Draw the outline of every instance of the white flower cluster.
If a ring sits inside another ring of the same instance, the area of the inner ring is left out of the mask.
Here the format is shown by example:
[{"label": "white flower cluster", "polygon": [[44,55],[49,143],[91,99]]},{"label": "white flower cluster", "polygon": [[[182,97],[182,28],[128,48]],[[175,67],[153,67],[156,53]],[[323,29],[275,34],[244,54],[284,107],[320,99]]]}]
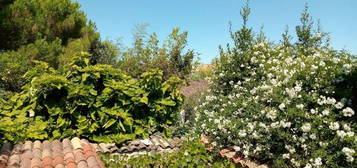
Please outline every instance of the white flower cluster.
[{"label": "white flower cluster", "polygon": [[[241,67],[247,69],[248,75],[243,75],[237,80],[225,80],[225,87],[230,88],[230,92],[225,89],[211,91],[211,95],[207,96],[204,102],[198,107],[199,114],[196,115],[196,129],[198,133],[210,135],[217,145],[234,144],[236,149],[247,156],[263,156],[267,158],[280,157],[296,167],[329,167],[326,155],[316,156],[315,151],[320,150],[326,150],[326,153],[335,153],[338,159],[338,151],[342,151],[346,157],[345,162],[353,162],[355,155],[353,144],[356,139],[355,112],[351,107],[351,97],[339,99],[333,97],[335,90],[332,86],[338,78],[340,82],[346,80],[338,74],[347,74],[356,68],[356,64],[351,63],[351,58],[342,56],[338,58],[324,50],[314,50],[312,55],[297,55],[279,46],[273,47],[266,43],[254,46],[253,56],[248,59],[249,63],[240,63]],[[224,71],[218,77],[225,78],[228,72]],[[336,143],[345,144],[344,148],[336,147]],[[210,83],[215,85],[215,81]],[[282,153],[273,153],[277,151]]]},{"label": "white flower cluster", "polygon": [[355,154],[355,150],[353,149],[349,149],[351,148],[344,147],[342,150],[342,151],[346,157],[347,161],[349,162],[353,162],[354,160],[353,154],[354,155]]}]

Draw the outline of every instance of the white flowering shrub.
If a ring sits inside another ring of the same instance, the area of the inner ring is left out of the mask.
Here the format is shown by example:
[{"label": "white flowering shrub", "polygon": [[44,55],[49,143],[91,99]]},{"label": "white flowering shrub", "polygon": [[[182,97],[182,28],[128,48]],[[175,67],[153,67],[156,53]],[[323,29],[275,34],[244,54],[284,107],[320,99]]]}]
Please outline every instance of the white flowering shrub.
[{"label": "white flowering shrub", "polygon": [[292,43],[286,32],[281,43],[275,44],[267,41],[262,34],[254,36],[251,29],[246,28],[246,22],[249,12],[249,8],[245,7],[242,11],[244,22],[243,28],[231,34],[234,42],[234,47],[229,47],[225,50],[221,49],[221,55],[215,77],[211,81],[211,92],[197,109],[195,128],[197,134],[212,137],[212,145],[219,147],[234,146],[235,150],[240,151],[244,156],[257,159],[263,162],[268,162],[274,167],[357,167],[357,123],[357,71],[356,58],[346,52],[333,50],[324,40],[326,35],[318,30],[314,31],[312,22],[309,15],[306,11],[302,14],[302,25],[296,27],[298,40]]}]

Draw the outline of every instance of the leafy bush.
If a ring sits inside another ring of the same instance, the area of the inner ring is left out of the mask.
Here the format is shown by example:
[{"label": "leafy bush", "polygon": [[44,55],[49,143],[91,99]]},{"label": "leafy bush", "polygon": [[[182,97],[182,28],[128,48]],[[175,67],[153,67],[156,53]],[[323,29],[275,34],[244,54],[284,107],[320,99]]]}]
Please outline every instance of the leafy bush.
[{"label": "leafy bush", "polygon": [[107,168],[108,167],[115,167],[119,168],[124,167],[140,168],[155,167],[155,168],[178,167],[186,168],[187,167],[194,168],[198,167],[202,168],[211,167],[215,168],[230,167],[239,167],[239,165],[235,165],[231,163],[226,159],[221,157],[216,154],[206,151],[205,147],[201,144],[196,141],[188,141],[183,144],[179,150],[171,153],[167,153],[150,155],[143,155],[135,157],[129,158],[125,156],[111,156],[107,154],[100,155]]},{"label": "leafy bush", "polygon": [[162,72],[158,70],[152,70],[141,75],[139,79],[135,80],[108,65],[91,65],[87,54],[75,57],[75,61],[71,64],[66,66],[63,71],[57,71],[47,65],[49,64],[42,62],[37,62],[35,67],[25,74],[25,78],[27,82],[23,87],[23,91],[13,96],[7,101],[0,102],[0,131],[1,139],[5,138],[10,141],[19,141],[25,139],[59,139],[76,136],[85,137],[98,142],[111,142],[120,143],[129,139],[139,138],[145,137],[153,132],[166,130],[167,126],[172,124],[176,117],[176,112],[182,102],[182,98],[179,92],[178,87],[181,82],[178,78],[171,78],[163,82],[162,79]]},{"label": "leafy bush", "polygon": [[156,34],[154,33],[148,36],[145,30],[145,25],[139,25],[134,33],[134,42],[132,47],[127,47],[123,49],[119,52],[119,56],[118,67],[125,72],[131,76],[136,77],[140,76],[140,74],[150,69],[154,68],[158,68],[163,71],[164,79],[174,76],[184,79],[188,77],[195,64],[195,60],[197,55],[193,50],[186,50],[187,42],[187,38],[188,32],[183,32],[181,33],[179,28],[174,28],[168,37],[168,38],[160,48],[159,41]]},{"label": "leafy bush", "polygon": [[248,15],[250,11],[248,7],[244,7],[242,11],[244,22],[243,28],[231,33],[234,44],[234,48],[221,49],[221,55],[215,75],[212,81],[211,93],[199,107],[199,113],[196,117],[196,133],[211,136],[213,146],[234,146],[236,150],[241,152],[247,157],[255,158],[264,162],[270,162],[273,167],[357,167],[356,155],[357,141],[357,116],[355,112],[357,108],[357,65],[356,58],[345,52],[334,51],[324,40],[326,35],[318,30],[314,32],[313,23],[306,9],[302,15],[302,25],[296,27],[298,40],[295,44],[290,41],[290,36],[286,32],[281,43],[275,44],[267,41],[262,34],[254,36],[251,29],[247,28],[246,23]]}]

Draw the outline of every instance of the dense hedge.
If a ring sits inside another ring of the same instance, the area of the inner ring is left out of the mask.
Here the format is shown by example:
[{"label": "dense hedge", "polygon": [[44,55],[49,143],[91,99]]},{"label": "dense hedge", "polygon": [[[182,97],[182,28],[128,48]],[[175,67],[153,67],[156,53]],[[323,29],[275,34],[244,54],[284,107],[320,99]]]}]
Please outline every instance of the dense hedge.
[{"label": "dense hedge", "polygon": [[[229,47],[225,50],[221,49],[221,57],[219,61],[215,76],[212,80],[211,93],[199,107],[196,119],[196,130],[199,135],[207,135],[211,137],[213,146],[233,146],[238,151],[242,152],[245,156],[255,158],[261,161],[270,163],[274,167],[357,167],[356,153],[357,145],[357,117],[356,113],[357,107],[357,67],[356,58],[347,53],[333,50],[324,40],[324,34],[318,30],[314,31],[312,22],[308,13],[305,11],[302,16],[302,24],[296,27],[298,40],[293,44],[286,32],[283,36],[284,38],[280,44],[269,43],[262,35],[254,36],[251,30],[244,24],[242,29],[232,33],[234,47]],[[249,8],[243,8],[242,14],[245,22],[249,13]]]},{"label": "dense hedge", "polygon": [[7,100],[1,100],[0,107],[0,140],[19,141],[26,139],[58,139],[76,136],[85,137],[98,142],[113,142],[120,143],[126,140],[146,136],[152,132],[159,131],[165,131],[167,126],[174,121],[177,109],[183,100],[179,93],[178,86],[181,82],[178,78],[171,78],[163,82],[162,79],[162,72],[157,70],[152,70],[143,74],[137,79],[133,79],[108,65],[90,65],[88,56],[82,53],[81,56],[76,57],[74,62],[66,67],[64,71],[57,71],[51,68],[45,62],[37,62],[37,66],[26,73],[25,77],[27,81],[22,91]]}]

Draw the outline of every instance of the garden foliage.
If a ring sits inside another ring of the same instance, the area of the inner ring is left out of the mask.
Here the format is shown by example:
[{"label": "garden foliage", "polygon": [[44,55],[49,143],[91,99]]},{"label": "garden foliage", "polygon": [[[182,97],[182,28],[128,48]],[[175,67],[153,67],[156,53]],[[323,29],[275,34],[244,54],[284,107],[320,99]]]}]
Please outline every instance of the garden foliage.
[{"label": "garden foliage", "polygon": [[176,112],[182,101],[178,88],[181,82],[178,78],[170,78],[164,82],[162,78],[162,72],[154,69],[144,73],[138,78],[134,79],[122,73],[109,65],[91,65],[87,54],[84,53],[74,58],[73,63],[64,67],[64,71],[59,71],[52,68],[46,63],[37,61],[36,66],[25,74],[26,83],[21,92],[16,94],[7,100],[1,100],[0,107],[0,140],[6,140],[15,142],[27,139],[31,140],[40,139],[59,139],[76,136],[86,138],[98,142],[111,142],[120,143],[127,140],[137,138],[143,138],[153,132],[161,131],[165,132],[166,128],[174,122],[176,116]]},{"label": "garden foliage", "polygon": [[228,45],[226,49],[221,48],[220,56],[214,76],[211,81],[211,88],[210,93],[198,107],[198,113],[196,117],[196,132],[200,135],[206,135],[212,137],[212,145],[217,147],[232,146],[247,157],[270,163],[272,167],[357,167],[357,122],[357,65],[356,58],[344,51],[333,50],[329,45],[325,34],[320,29],[316,29],[306,9],[301,16],[302,24],[296,27],[297,41],[293,42],[287,32],[283,34],[283,40],[279,43],[268,42],[262,34],[254,35],[251,29],[247,27],[247,18],[250,11],[248,7],[243,7],[242,14],[244,22],[242,29],[230,33],[234,43],[232,47]]},{"label": "garden foliage", "polygon": [[148,36],[145,30],[145,25],[138,25],[136,29],[133,34],[134,36],[134,42],[132,47],[125,47],[119,52],[119,56],[118,67],[129,75],[135,77],[140,76],[140,74],[150,69],[154,68],[158,68],[163,71],[164,77],[166,79],[172,76],[181,77],[179,78],[183,79],[187,78],[190,74],[196,63],[195,61],[197,54],[194,50],[186,50],[187,44],[187,39],[188,31],[180,32],[180,28],[174,28],[168,37],[168,38],[161,46],[156,34],[156,32]]},{"label": "garden foliage", "polygon": [[116,167],[120,168],[122,167],[145,168],[151,167],[160,168],[178,168],[176,167],[185,168],[205,168],[209,167],[216,168],[223,168],[221,167],[230,168],[241,167],[240,165],[234,164],[225,158],[223,158],[214,153],[210,152],[206,150],[203,144],[201,144],[196,140],[184,142],[178,151],[174,151],[171,153],[167,153],[147,155],[143,155],[129,158],[130,157],[116,155],[112,156],[105,154],[103,154],[101,158],[107,167]]},{"label": "garden foliage", "polygon": [[89,52],[93,55],[91,60],[100,63],[106,63],[115,61],[113,58],[116,53],[115,46],[107,41],[101,41],[99,33],[96,32],[95,24],[87,19],[85,13],[79,10],[80,6],[79,3],[68,0],[0,0],[0,91],[3,90],[13,92],[19,92],[26,80],[22,77],[28,70],[34,66],[32,60],[37,60],[46,62],[55,69],[59,69],[70,63],[72,57],[75,53],[83,51]]}]

